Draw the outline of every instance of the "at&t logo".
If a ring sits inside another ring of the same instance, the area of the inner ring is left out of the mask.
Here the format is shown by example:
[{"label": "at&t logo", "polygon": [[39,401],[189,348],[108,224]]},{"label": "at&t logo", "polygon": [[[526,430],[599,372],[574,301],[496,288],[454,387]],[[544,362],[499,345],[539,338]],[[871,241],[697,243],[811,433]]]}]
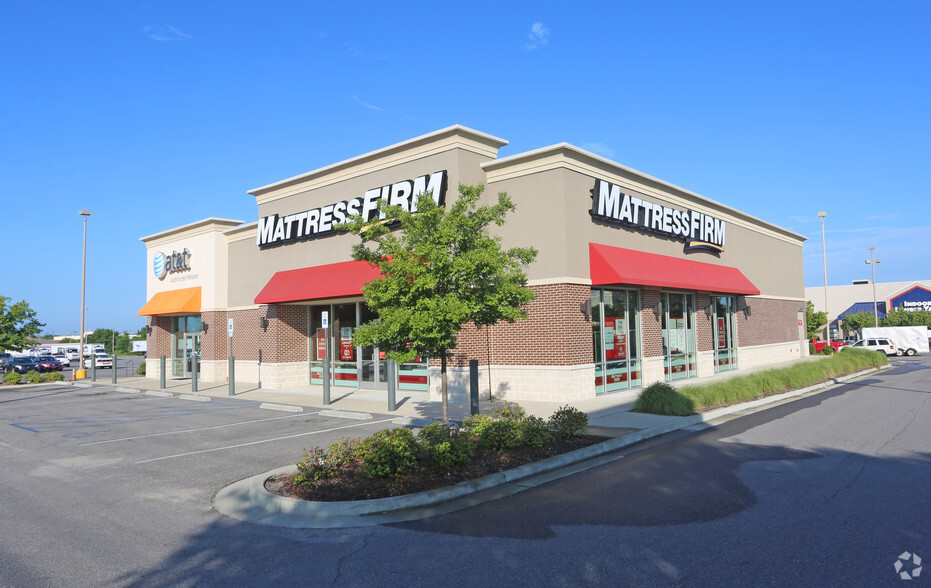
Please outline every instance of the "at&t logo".
[{"label": "at&t logo", "polygon": [[153,273],[158,279],[162,279],[170,272],[175,272],[190,269],[189,260],[191,255],[186,248],[180,253],[174,251],[167,256],[163,253],[159,252],[155,254],[153,261]]}]

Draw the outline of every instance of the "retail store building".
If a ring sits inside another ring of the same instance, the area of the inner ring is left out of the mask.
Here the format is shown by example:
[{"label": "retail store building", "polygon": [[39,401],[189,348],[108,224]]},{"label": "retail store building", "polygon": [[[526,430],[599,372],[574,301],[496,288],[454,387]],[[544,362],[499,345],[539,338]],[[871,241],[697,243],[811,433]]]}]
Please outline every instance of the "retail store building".
[{"label": "retail store building", "polygon": [[[675,381],[791,360],[805,355],[802,236],[566,143],[501,158],[497,154],[507,141],[461,126],[454,126],[250,191],[258,207],[256,222],[211,218],[141,238],[147,249],[147,303],[138,313],[148,317],[148,378],[159,378],[159,355],[167,356],[168,377],[190,377],[192,358],[199,358],[203,381],[226,381],[229,355],[235,356],[235,379],[275,389],[322,385],[322,359],[330,354],[334,387],[385,389],[386,360],[376,349],[354,346],[353,328],[373,318],[362,295],[362,284],[378,276],[367,264],[351,260],[350,249],[359,237],[338,231],[339,222],[351,214],[373,215],[379,199],[410,207],[419,193],[431,193],[439,202],[453,202],[459,184],[486,184],[483,199],[493,203],[498,192],[507,192],[517,207],[504,226],[495,229],[504,246],[534,246],[538,259],[526,268],[529,286],[537,293],[525,320],[479,329],[464,325],[450,370],[453,393],[465,391],[468,359],[478,360],[482,393],[508,399],[573,400],[639,387],[655,381]],[[399,389],[438,395],[438,360],[420,358],[397,369]]]},{"label": "retail store building", "polygon": [[854,281],[848,285],[829,286],[825,297],[825,287],[813,287],[805,288],[806,300],[812,301],[815,312],[824,312],[826,302],[832,338],[838,338],[851,333],[844,333],[839,325],[847,315],[864,312],[873,315],[875,305],[876,315],[880,320],[884,318],[887,312],[899,310],[906,311],[931,311],[931,280],[891,282],[881,282],[874,284],[868,279]]}]

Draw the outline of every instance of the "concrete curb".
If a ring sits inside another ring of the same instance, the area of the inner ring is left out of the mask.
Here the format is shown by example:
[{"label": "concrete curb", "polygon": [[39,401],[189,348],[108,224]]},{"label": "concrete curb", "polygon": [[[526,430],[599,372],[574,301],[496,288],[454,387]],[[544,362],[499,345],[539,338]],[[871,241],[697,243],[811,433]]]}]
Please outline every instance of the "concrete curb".
[{"label": "concrete curb", "polygon": [[273,403],[261,403],[259,406],[260,409],[264,409],[281,411],[292,412],[302,412],[304,411],[303,407],[294,405],[288,405]]},{"label": "concrete curb", "polygon": [[[609,454],[651,438],[711,421],[732,414],[755,409],[826,389],[832,386],[885,369],[889,366],[866,370],[810,387],[681,418],[673,422],[623,435],[592,446],[452,486],[410,495],[362,501],[330,502],[315,502],[283,497],[265,490],[265,481],[272,476],[296,471],[296,466],[286,466],[239,481],[218,492],[214,499],[214,508],[219,512],[233,518],[271,525],[302,528],[355,527],[377,525],[393,519],[378,516],[434,506],[493,488],[508,485],[536,476],[550,474],[549,479],[559,478],[558,470]],[[525,487],[514,487],[515,493],[534,485],[526,483]],[[407,520],[412,517],[398,517],[392,520]],[[568,475],[581,470],[575,467]],[[424,517],[429,516],[431,511],[425,511]]]},{"label": "concrete curb", "polygon": [[196,394],[182,394],[177,397],[184,400],[203,402],[208,402],[212,401],[212,397]]},{"label": "concrete curb", "polygon": [[369,413],[361,412],[330,409],[321,409],[318,414],[322,416],[360,420],[369,420],[373,419],[373,415]]},{"label": "concrete curb", "polygon": [[168,392],[164,391],[152,390],[148,390],[143,393],[146,395],[157,397],[169,398],[173,398],[175,394]]}]

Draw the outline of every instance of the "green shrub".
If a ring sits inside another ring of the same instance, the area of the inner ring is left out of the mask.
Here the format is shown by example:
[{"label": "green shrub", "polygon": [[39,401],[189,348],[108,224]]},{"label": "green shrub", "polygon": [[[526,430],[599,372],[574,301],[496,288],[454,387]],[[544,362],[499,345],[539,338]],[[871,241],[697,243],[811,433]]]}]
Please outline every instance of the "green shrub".
[{"label": "green shrub", "polygon": [[481,430],[489,424],[493,420],[492,417],[486,414],[479,414],[477,415],[473,415],[464,419],[463,424],[461,428],[461,432],[477,438],[479,435]]},{"label": "green shrub", "polygon": [[834,351],[834,349],[829,345],[825,345],[822,349],[820,353],[824,355],[833,355]]},{"label": "green shrub", "polygon": [[146,365],[147,365],[145,361],[144,361],[137,367],[136,372],[137,374],[142,376],[146,375]]},{"label": "green shrub", "polygon": [[673,386],[664,382],[655,382],[644,389],[640,394],[634,404],[634,411],[654,414],[676,416],[686,416],[694,413],[694,404],[692,400],[682,394]]},{"label": "green shrub", "polygon": [[64,381],[65,378],[63,372],[50,372],[42,375],[42,381],[49,382]]},{"label": "green shrub", "polygon": [[521,436],[519,428],[519,422],[511,419],[495,419],[491,418],[475,431],[479,443],[492,451],[498,452],[502,452],[508,449],[520,446],[521,442]]},{"label": "green shrub", "polygon": [[533,447],[541,447],[552,439],[552,435],[549,429],[547,422],[540,418],[535,416],[526,416],[519,423],[518,428],[521,444]]},{"label": "green shrub", "polygon": [[18,384],[21,380],[21,375],[15,372],[11,371],[6,373],[4,377],[4,381],[9,384]]},{"label": "green shrub", "polygon": [[492,402],[492,408],[489,414],[493,418],[520,421],[525,417],[525,410],[518,404],[514,402],[504,401]]},{"label": "green shrub", "polygon": [[450,439],[450,429],[441,422],[436,422],[424,427],[418,432],[417,439],[420,444],[426,448],[430,446],[442,443]]},{"label": "green shrub", "polygon": [[29,370],[25,375],[26,382],[31,384],[38,383],[42,382],[42,376],[38,371],[34,370]]},{"label": "green shrub", "polygon": [[384,477],[395,477],[408,470],[416,467],[418,460],[418,446],[410,429],[402,428],[380,430],[362,442],[361,454],[364,461],[364,471],[369,478]]},{"label": "green shrub", "polygon": [[581,411],[568,405],[565,405],[557,410],[550,418],[548,422],[550,428],[556,438],[565,439],[582,435],[588,423],[588,415]]},{"label": "green shrub", "polygon": [[301,460],[296,464],[298,472],[294,479],[294,483],[303,486],[309,485],[311,482],[333,476],[336,472],[326,460],[326,454],[322,448],[315,447],[309,450],[305,450]]},{"label": "green shrub", "polygon": [[456,466],[467,462],[471,460],[475,453],[475,443],[472,438],[466,435],[457,435],[439,443],[430,445],[428,452],[433,461],[443,470],[449,470]]},{"label": "green shrub", "polygon": [[815,345],[812,343],[810,343],[808,344],[809,348],[809,355],[813,355],[817,354]]}]

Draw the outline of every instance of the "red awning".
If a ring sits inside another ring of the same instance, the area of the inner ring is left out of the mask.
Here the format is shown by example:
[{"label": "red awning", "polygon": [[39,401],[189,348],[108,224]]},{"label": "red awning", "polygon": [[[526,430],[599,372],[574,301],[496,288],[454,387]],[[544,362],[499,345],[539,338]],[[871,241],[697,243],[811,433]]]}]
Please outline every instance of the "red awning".
[{"label": "red awning", "polygon": [[379,270],[362,261],[350,261],[338,263],[277,272],[273,276],[255,299],[255,304],[271,304],[362,295],[362,285],[380,276]]},{"label": "red awning", "polygon": [[590,243],[590,268],[592,285],[628,284],[709,292],[715,292],[748,295],[759,295],[760,291],[738,269],[724,266],[597,244]]}]

